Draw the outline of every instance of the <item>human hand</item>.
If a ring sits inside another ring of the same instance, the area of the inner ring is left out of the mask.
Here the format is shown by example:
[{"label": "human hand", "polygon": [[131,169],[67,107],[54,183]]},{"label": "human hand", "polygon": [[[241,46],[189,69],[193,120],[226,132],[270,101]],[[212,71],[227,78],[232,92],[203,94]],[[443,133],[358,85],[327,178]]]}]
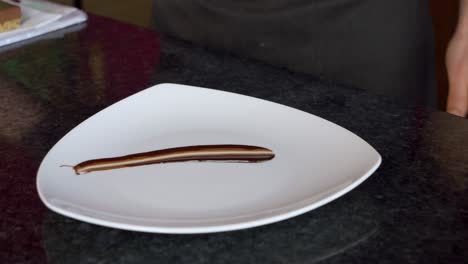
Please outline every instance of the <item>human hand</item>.
[{"label": "human hand", "polygon": [[462,33],[456,32],[452,38],[449,44],[446,55],[446,61],[449,83],[449,92],[447,100],[447,112],[456,115],[464,117],[467,115],[468,111],[468,33]]}]

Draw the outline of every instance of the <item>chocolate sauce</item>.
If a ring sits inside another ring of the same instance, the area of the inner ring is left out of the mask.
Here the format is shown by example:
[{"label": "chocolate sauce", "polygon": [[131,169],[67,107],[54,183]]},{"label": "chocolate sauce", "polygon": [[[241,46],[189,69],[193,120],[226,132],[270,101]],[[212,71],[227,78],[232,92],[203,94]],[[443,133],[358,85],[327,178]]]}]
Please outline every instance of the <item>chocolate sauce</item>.
[{"label": "chocolate sauce", "polygon": [[133,154],[123,156],[107,158],[89,160],[73,166],[76,174],[88,173],[93,171],[113,169],[146,165],[152,164],[178,162],[193,161],[218,161],[241,162],[253,163],[267,161],[273,159],[275,155],[271,150],[262,147],[245,145],[199,145],[197,146],[191,146],[172,148]]}]

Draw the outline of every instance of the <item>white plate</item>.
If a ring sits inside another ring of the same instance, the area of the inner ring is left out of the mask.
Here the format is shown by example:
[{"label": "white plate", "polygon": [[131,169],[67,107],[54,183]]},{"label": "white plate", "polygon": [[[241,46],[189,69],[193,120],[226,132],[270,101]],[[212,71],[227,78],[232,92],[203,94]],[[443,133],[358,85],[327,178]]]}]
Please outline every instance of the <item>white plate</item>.
[{"label": "white plate", "polygon": [[[37,186],[41,199],[51,210],[69,217],[100,225],[136,231],[171,233],[202,233],[241,229],[277,222],[306,212],[332,201],[356,187],[374,172],[380,164],[381,158],[377,151],[362,139],[345,129],[323,119],[299,110],[278,104],[246,96],[216,90],[172,84],[161,84],[145,90],[127,98],[105,109],[83,122],[61,139],[50,151],[44,159],[38,171]],[[260,163],[187,162],[158,164],[94,172],[77,176],[72,169],[61,165],[74,165],[90,159],[119,156],[173,147],[204,144],[234,144],[255,145],[272,149],[276,155],[273,160]]]}]

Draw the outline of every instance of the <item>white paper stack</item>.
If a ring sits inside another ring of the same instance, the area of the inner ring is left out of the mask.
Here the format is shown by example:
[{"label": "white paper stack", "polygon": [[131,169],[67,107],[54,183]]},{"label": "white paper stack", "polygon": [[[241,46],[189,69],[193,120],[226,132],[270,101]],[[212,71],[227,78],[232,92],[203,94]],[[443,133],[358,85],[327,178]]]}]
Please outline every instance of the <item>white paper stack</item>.
[{"label": "white paper stack", "polygon": [[35,37],[73,25],[86,21],[87,17],[84,12],[76,8],[57,4],[42,0],[23,0],[19,3],[6,0],[0,0],[9,3],[21,6],[22,16],[21,26],[14,30],[0,33],[0,47]]}]

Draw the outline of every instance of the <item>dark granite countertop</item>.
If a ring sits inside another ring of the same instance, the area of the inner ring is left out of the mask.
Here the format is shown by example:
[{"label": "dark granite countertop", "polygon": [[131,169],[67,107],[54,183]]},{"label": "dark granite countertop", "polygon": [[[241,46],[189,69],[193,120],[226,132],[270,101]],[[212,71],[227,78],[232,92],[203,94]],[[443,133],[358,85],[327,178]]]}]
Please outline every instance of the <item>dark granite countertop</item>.
[{"label": "dark granite countertop", "polygon": [[[154,32],[91,15],[89,22],[24,43],[0,49],[0,225],[0,263],[291,263],[466,263],[468,258],[468,120],[434,110],[402,103],[394,99],[373,95],[361,90],[322,82],[311,76],[296,73],[218,51],[213,51],[159,35]],[[131,232],[97,226],[73,220],[51,212],[40,201],[35,188],[36,171],[45,154],[66,132],[91,115],[117,101],[152,85],[165,82],[187,84],[235,92],[274,101],[300,109],[327,119],[354,132],[375,147],[383,157],[383,164],[371,177],[353,191],[326,205],[303,215],[274,224],[240,231],[199,235],[166,235]]]}]

